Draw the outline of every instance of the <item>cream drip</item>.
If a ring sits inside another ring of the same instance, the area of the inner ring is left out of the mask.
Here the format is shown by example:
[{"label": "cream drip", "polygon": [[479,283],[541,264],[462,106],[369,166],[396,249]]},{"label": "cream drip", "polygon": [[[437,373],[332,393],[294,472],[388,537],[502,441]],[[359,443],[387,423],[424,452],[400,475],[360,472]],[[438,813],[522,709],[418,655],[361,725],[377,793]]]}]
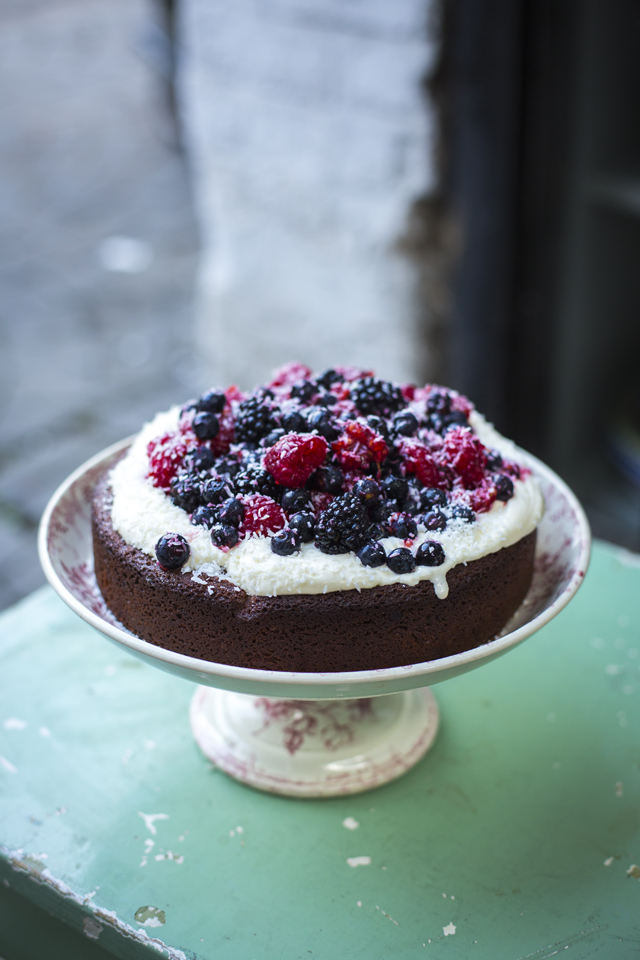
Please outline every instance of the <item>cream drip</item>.
[{"label": "cream drip", "polygon": [[[434,534],[421,528],[414,542],[414,549],[426,539],[437,539],[445,549],[446,561],[439,567],[418,567],[411,573],[397,576],[386,566],[375,568],[365,567],[354,554],[327,555],[316,549],[312,543],[302,545],[300,552],[290,557],[281,557],[271,552],[269,538],[251,536],[227,552],[213,545],[207,529],[192,525],[186,512],[173,504],[166,494],[148,479],[147,443],[152,439],[176,429],[180,413],[179,406],[159,415],[138,434],[127,454],[112,471],[110,479],[113,496],[112,519],[114,528],[127,543],[154,557],[156,541],[167,532],[178,533],[190,543],[191,554],[181,571],[198,578],[202,575],[227,579],[250,595],[267,596],[294,594],[316,594],[401,583],[411,587],[427,579],[432,582],[437,596],[442,600],[448,595],[447,574],[455,565],[469,562],[513,544],[533,530],[543,514],[544,504],[538,484],[531,474],[514,481],[514,495],[507,503],[496,501],[489,512],[478,514],[476,522],[450,521],[445,530]],[[485,446],[497,449],[507,458],[522,462],[522,455],[512,442],[503,437],[474,410],[468,421]],[[390,536],[382,541],[387,553],[405,542]]]}]

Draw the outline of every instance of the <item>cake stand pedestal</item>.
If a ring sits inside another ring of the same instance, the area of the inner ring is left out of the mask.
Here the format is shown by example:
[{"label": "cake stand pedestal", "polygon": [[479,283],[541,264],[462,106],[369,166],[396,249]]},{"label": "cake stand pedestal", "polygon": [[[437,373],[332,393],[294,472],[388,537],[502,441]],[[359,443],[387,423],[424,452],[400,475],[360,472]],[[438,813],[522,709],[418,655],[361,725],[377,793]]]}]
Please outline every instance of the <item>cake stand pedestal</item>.
[{"label": "cake stand pedestal", "polygon": [[193,734],[203,753],[224,772],[253,787],[274,793],[302,797],[324,797],[361,792],[397,778],[417,763],[432,744],[438,728],[438,708],[433,694],[426,688],[377,697],[334,700],[301,700],[258,697],[200,686],[191,701],[190,717]]}]

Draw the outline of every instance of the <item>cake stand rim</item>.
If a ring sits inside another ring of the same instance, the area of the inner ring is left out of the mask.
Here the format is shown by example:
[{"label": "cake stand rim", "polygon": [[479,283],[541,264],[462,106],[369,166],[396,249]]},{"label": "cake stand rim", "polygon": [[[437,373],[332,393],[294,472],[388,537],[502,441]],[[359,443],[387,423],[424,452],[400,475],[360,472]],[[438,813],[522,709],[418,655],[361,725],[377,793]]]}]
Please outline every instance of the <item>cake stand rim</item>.
[{"label": "cake stand rim", "polygon": [[90,471],[114,457],[132,443],[133,435],[109,446],[84,462],[63,481],[52,495],[43,513],[38,530],[38,554],[47,580],[64,602],[89,625],[113,641],[146,658],[159,661],[166,667],[194,673],[193,682],[202,682],[204,675],[242,683],[296,687],[339,688],[348,685],[349,689],[379,684],[392,687],[385,692],[397,692],[393,684],[400,682],[405,690],[409,680],[412,687],[427,686],[437,682],[437,674],[472,669],[476,661],[491,660],[516,646],[551,621],[571,600],[583,582],[590,561],[591,531],[584,510],[572,490],[553,470],[535,456],[520,448],[516,448],[524,463],[552,484],[567,500],[575,518],[573,538],[579,537],[580,551],[569,582],[560,595],[534,618],[515,630],[470,650],[432,661],[380,669],[331,673],[311,673],[266,670],[223,664],[188,656],[155,645],[104,620],[83,603],[67,588],[58,575],[49,552],[49,531],[56,508],[66,493]]}]

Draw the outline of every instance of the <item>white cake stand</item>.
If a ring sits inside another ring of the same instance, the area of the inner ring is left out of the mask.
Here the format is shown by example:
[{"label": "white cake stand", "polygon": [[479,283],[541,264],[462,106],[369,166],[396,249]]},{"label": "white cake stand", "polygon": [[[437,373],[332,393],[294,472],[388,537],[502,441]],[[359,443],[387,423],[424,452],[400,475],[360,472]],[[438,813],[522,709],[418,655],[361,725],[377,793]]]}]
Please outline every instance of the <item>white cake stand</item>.
[{"label": "white cake stand", "polygon": [[190,720],[195,739],[207,757],[228,774],[252,786],[275,793],[305,797],[324,797],[367,790],[396,778],[416,764],[432,744],[438,727],[438,710],[429,686],[466,672],[505,654],[555,617],[579,589],[589,561],[590,531],[583,510],[569,488],[543,463],[521,451],[521,460],[530,466],[541,485],[547,508],[539,527],[534,577],[528,596],[498,639],[472,650],[430,662],[386,669],[336,673],[291,673],[243,668],[193,658],[155,646],[125,629],[107,609],[94,579],[91,534],[91,501],[96,482],[131,440],[125,440],[98,454],[73,473],[54,494],[43,515],[39,533],[39,554],[46,576],[63,600],[92,627],[145,662],[199,684],[191,703]]}]

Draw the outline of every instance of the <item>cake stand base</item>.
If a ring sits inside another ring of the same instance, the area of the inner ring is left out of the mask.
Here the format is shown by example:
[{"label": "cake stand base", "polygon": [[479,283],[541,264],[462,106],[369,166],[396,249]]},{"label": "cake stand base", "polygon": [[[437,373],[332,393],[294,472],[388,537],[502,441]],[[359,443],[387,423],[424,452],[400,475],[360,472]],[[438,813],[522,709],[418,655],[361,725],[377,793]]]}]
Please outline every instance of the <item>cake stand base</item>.
[{"label": "cake stand base", "polygon": [[430,688],[425,688],[373,698],[344,700],[293,700],[259,697],[200,686],[192,699],[190,713],[192,731],[203,753],[221,770],[248,785],[268,792],[299,797],[325,797],[355,793],[379,786],[400,776],[418,762],[432,744],[438,728],[438,708]]}]

